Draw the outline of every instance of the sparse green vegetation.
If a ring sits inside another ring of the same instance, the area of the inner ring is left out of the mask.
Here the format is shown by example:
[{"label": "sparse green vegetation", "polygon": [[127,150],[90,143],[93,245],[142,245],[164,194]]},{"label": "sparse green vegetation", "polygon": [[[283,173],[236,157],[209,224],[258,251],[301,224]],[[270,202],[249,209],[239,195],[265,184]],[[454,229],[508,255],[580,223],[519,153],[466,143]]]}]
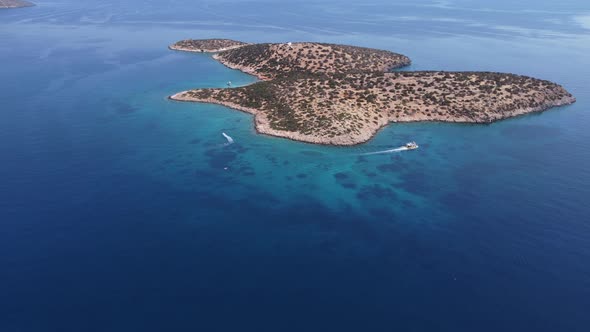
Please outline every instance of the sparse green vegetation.
[{"label": "sparse green vegetation", "polygon": [[238,41],[227,39],[205,39],[195,40],[189,39],[180,41],[170,46],[171,49],[181,50],[185,51],[202,52],[215,52],[228,49],[244,46],[249,44]]},{"label": "sparse green vegetation", "polygon": [[187,92],[175,99],[215,102],[257,114],[257,128],[262,132],[311,142],[329,144],[355,144],[367,140],[382,126],[391,121],[420,121],[489,122],[529,112],[543,110],[553,106],[571,103],[576,100],[562,87],[550,82],[518,75],[489,72],[441,72],[431,71],[409,72],[390,72],[390,70],[411,63],[407,57],[391,52],[346,46],[312,43],[295,43],[290,46],[286,44],[264,44],[248,45],[219,53],[218,59],[226,65],[259,75],[266,80],[245,87],[226,89],[200,89]]}]

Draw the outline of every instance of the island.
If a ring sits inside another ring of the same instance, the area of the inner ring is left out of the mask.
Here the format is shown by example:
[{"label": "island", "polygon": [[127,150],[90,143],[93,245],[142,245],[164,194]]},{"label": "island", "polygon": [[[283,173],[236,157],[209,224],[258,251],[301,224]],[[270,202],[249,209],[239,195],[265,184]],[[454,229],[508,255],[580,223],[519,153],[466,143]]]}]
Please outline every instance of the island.
[{"label": "island", "polygon": [[576,99],[560,85],[544,80],[512,74],[491,72],[399,71],[394,70],[411,64],[409,57],[392,52],[359,47],[309,42],[273,44],[250,44],[227,40],[208,39],[198,41],[180,42],[170,47],[179,50],[215,52],[213,57],[228,67],[256,76],[260,81],[247,86],[232,88],[207,88],[184,91],[169,97],[173,100],[219,104],[255,115],[255,128],[259,133],[311,143],[335,145],[354,145],[368,141],[381,128],[393,122],[435,121],[469,123],[486,123],[573,103]]},{"label": "island", "polygon": [[34,4],[27,1],[19,0],[0,0],[0,9],[7,8],[14,8],[29,7],[34,6]]}]

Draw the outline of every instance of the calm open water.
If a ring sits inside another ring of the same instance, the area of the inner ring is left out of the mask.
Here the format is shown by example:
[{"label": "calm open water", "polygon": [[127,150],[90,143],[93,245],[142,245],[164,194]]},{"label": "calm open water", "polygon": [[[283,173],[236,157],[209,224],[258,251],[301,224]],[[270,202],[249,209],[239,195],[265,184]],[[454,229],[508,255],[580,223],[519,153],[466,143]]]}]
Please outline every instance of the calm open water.
[{"label": "calm open water", "polygon": [[[37,1],[39,7],[0,11],[0,332],[72,331],[590,331],[590,5],[585,1],[405,1],[306,1],[288,4],[276,1],[113,1]],[[222,87],[229,79],[236,85],[252,83],[255,78],[227,69],[205,55],[170,52],[166,46],[182,38],[232,38],[252,42],[321,41],[383,48],[406,54],[415,61],[410,69],[477,70],[512,72],[557,81],[579,99],[574,105],[489,125],[419,123],[388,126],[367,144],[349,148],[323,147],[256,135],[251,116],[219,106],[170,102],[165,97],[180,90],[197,87]],[[422,146],[417,151],[365,156],[360,154],[395,148],[412,139]],[[225,147],[222,131],[232,136],[237,143]]]}]

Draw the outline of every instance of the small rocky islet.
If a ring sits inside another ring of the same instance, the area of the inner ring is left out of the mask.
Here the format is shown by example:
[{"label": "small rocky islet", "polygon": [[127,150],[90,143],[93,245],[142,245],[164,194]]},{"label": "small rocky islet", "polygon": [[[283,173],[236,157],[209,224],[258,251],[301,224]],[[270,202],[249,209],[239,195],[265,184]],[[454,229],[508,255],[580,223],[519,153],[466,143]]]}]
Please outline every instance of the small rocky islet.
[{"label": "small rocky islet", "polygon": [[34,4],[30,2],[21,0],[0,0],[0,9],[17,8],[34,6]]},{"label": "small rocky islet", "polygon": [[207,39],[203,40],[183,40],[169,47],[173,50],[216,53],[212,56],[228,67],[254,75],[262,81],[244,87],[199,89],[180,92],[170,97],[174,100],[222,104],[235,109],[254,114],[256,130],[260,133],[311,143],[337,145],[353,145],[368,141],[381,128],[392,122],[434,121],[472,123],[486,123],[573,103],[576,99],[560,85],[544,80],[512,74],[489,72],[403,71],[392,71],[411,64],[411,60],[403,55],[387,51],[359,47],[309,42],[273,44],[250,44],[227,39]]}]

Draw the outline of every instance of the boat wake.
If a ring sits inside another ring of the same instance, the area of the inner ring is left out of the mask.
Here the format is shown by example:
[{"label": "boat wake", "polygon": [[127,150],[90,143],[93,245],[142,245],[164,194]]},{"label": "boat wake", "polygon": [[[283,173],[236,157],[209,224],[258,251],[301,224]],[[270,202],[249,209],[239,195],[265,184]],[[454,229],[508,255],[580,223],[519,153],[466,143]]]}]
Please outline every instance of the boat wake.
[{"label": "boat wake", "polygon": [[388,154],[393,153],[410,150],[408,147],[404,146],[403,147],[399,147],[397,148],[379,151],[373,152],[365,153],[359,154],[364,156],[369,155]]},{"label": "boat wake", "polygon": [[385,150],[373,152],[359,154],[362,155],[371,155],[386,154],[393,153],[410,150],[414,150],[419,148],[420,147],[416,144],[417,143],[413,141],[407,143],[403,146],[396,148]]},{"label": "boat wake", "polygon": [[234,142],[233,138],[228,135],[227,134],[223,132],[222,134],[226,139],[227,141],[228,142],[223,145],[226,146],[233,144]]}]

